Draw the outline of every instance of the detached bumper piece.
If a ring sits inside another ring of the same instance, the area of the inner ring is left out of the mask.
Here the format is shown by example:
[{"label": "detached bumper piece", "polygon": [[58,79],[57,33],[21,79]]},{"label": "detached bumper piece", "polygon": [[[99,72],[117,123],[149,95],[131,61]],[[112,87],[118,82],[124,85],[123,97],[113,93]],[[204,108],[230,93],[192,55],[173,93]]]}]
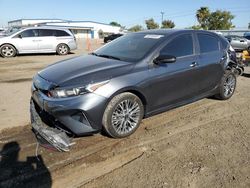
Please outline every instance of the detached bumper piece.
[{"label": "detached bumper piece", "polygon": [[71,138],[62,130],[55,128],[50,127],[44,124],[39,115],[36,111],[33,101],[31,100],[30,110],[31,118],[31,123],[32,127],[37,139],[38,143],[42,146],[49,149],[56,150],[63,152],[69,151],[71,146],[75,143],[72,142],[72,138]]}]

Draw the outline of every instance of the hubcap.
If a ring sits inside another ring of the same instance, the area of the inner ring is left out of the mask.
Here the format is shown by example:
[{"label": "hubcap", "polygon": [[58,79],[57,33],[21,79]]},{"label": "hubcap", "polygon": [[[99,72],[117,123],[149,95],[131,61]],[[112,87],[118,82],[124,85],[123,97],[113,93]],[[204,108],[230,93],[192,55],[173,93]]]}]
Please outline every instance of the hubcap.
[{"label": "hubcap", "polygon": [[129,99],[127,99],[118,104],[112,115],[112,125],[116,131],[116,132],[120,134],[124,134],[128,133],[134,129],[137,125],[140,119],[140,115],[141,111],[140,112],[140,107],[137,101]]},{"label": "hubcap", "polygon": [[224,93],[225,97],[227,97],[231,95],[234,91],[235,87],[235,83],[236,83],[234,76],[230,75],[229,75],[225,81],[224,84]]},{"label": "hubcap", "polygon": [[7,57],[13,56],[14,52],[14,49],[8,46],[6,46],[2,48],[2,54]]},{"label": "hubcap", "polygon": [[59,47],[59,50],[60,54],[66,54],[68,50],[68,48],[66,46],[62,45]]}]

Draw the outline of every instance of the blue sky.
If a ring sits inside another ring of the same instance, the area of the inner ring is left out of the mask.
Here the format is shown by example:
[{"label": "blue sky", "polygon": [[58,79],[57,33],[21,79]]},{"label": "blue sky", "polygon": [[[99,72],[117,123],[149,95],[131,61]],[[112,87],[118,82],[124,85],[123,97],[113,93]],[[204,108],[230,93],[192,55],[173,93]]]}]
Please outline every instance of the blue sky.
[{"label": "blue sky", "polygon": [[173,1],[163,0],[100,0],[93,1],[89,0],[39,0],[41,1],[33,0],[0,0],[0,26],[7,26],[7,22],[11,20],[23,18],[29,19],[42,18],[55,18],[73,20],[88,20],[107,23],[112,21],[116,21],[128,27],[138,24],[144,25],[144,20],[153,17],[157,22],[161,22],[161,11],[165,12],[164,19],[170,19],[174,21],[177,28],[184,28],[196,24],[195,11],[202,6],[208,6],[212,12],[213,11],[218,9],[231,11],[236,17],[233,21],[237,28],[246,28],[250,20],[250,4],[249,0],[189,0],[183,1],[177,0]]}]

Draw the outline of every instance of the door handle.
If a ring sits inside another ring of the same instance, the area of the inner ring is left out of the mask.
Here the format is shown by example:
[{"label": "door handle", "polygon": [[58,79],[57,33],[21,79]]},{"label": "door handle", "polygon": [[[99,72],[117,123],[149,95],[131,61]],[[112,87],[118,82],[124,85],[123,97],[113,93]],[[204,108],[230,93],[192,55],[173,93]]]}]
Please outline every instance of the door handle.
[{"label": "door handle", "polygon": [[195,62],[194,62],[190,64],[190,67],[195,67],[199,64]]}]

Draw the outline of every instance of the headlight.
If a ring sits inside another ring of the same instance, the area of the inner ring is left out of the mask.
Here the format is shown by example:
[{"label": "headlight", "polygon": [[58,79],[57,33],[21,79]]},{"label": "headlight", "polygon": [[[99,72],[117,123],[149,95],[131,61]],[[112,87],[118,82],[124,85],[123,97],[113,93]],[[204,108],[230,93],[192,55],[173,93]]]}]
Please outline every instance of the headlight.
[{"label": "headlight", "polygon": [[92,84],[88,84],[87,86],[83,87],[79,87],[67,89],[55,89],[48,92],[48,96],[50,97],[59,98],[71,97],[81,95],[88,93],[93,92],[96,90],[109,82],[109,80],[107,81],[105,81]]}]

